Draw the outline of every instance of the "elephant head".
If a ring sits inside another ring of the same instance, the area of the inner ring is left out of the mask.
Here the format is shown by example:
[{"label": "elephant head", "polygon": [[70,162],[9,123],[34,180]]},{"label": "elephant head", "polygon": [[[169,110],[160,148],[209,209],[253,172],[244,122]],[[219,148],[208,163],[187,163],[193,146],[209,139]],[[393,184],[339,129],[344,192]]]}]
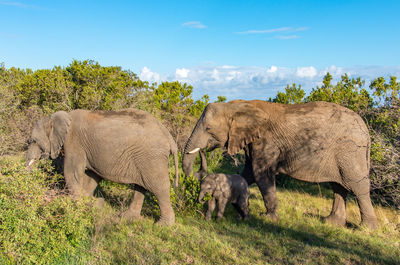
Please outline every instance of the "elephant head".
[{"label": "elephant head", "polygon": [[212,103],[207,106],[204,111],[187,142],[184,150],[184,154],[182,162],[182,167],[185,174],[190,175],[193,170],[193,162],[198,151],[206,149],[211,150],[218,148],[226,148],[229,155],[233,155],[240,151],[244,147],[260,137],[260,125],[266,121],[266,113],[253,105],[244,101],[239,100],[226,103]]},{"label": "elephant head", "polygon": [[204,179],[201,184],[201,187],[198,199],[199,201],[199,203],[204,203],[204,197],[208,194],[212,196],[215,196],[219,194],[213,194],[216,192],[217,184],[216,179],[209,176]]},{"label": "elephant head", "polygon": [[59,111],[50,116],[45,117],[38,121],[35,125],[32,131],[30,139],[27,153],[26,158],[26,165],[29,169],[35,161],[41,158],[50,156],[52,159],[56,159],[59,155],[64,143],[67,134],[70,126],[71,119],[68,113],[64,111]]}]

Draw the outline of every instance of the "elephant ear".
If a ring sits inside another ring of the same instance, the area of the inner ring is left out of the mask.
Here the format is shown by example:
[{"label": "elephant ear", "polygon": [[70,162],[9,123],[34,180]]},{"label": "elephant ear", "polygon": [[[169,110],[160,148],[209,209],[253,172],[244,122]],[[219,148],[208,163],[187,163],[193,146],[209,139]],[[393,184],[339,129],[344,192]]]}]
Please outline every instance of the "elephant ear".
[{"label": "elephant ear", "polygon": [[256,107],[248,103],[237,103],[240,104],[238,109],[234,114],[231,120],[228,135],[228,143],[227,147],[229,155],[234,155],[242,149],[247,145],[251,143],[260,137],[262,125],[266,122],[266,115],[263,111]]},{"label": "elephant ear", "polygon": [[55,113],[50,117],[50,130],[49,134],[50,146],[50,155],[52,159],[53,159],[57,158],[64,144],[65,139],[68,132],[71,121],[71,117],[70,116],[67,112],[64,111],[60,111]]}]

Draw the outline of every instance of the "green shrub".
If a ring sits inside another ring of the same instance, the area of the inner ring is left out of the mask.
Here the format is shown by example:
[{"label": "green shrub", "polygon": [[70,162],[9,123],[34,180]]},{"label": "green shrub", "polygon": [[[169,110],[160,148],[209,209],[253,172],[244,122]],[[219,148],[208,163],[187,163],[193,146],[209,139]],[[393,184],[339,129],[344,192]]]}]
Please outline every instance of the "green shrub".
[{"label": "green shrub", "polygon": [[36,168],[27,173],[22,161],[15,161],[3,158],[0,162],[1,167],[0,184],[0,259],[12,263],[48,264],[60,259],[76,255],[80,249],[85,248],[90,241],[90,235],[94,218],[94,211],[90,200],[73,200],[61,190],[52,189],[48,187],[59,181],[60,175],[45,173],[45,168],[50,166],[45,164],[40,168]]}]

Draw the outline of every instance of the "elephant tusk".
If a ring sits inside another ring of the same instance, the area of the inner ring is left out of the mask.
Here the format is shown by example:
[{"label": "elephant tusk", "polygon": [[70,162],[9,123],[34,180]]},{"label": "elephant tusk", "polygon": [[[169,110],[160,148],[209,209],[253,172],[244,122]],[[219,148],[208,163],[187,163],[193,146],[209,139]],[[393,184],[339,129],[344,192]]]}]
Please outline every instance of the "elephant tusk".
[{"label": "elephant tusk", "polygon": [[32,159],[31,159],[28,164],[28,166],[31,166],[34,162],[36,160]]},{"label": "elephant tusk", "polygon": [[201,149],[200,148],[197,148],[193,149],[194,150],[187,152],[190,154],[192,154],[197,152]]}]

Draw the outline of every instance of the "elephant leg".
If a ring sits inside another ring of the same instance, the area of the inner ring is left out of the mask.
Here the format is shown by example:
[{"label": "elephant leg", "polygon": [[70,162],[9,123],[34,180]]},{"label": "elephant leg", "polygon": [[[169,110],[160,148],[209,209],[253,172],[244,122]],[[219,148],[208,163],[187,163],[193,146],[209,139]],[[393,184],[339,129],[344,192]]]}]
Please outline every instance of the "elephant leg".
[{"label": "elephant leg", "polygon": [[[348,161],[343,161],[339,158],[339,162],[341,166],[341,173],[343,181],[343,185],[355,194],[360,209],[361,219],[361,223],[373,229],[378,227],[378,224],[374,209],[373,208],[370,197],[370,188],[369,169],[366,161],[360,161],[360,157],[366,153],[362,152],[356,152],[357,150],[349,155],[340,158],[344,158]],[[350,161],[353,163],[347,162]]]},{"label": "elephant leg", "polygon": [[172,225],[175,221],[175,217],[173,209],[171,204],[170,197],[170,181],[168,173],[168,169],[166,166],[162,171],[164,173],[159,173],[150,177],[147,177],[145,183],[145,188],[147,189],[155,195],[158,201],[160,209],[161,215],[158,224],[163,225]]},{"label": "elephant leg", "polygon": [[171,225],[175,222],[175,218],[173,209],[171,205],[170,196],[170,191],[169,189],[167,190],[161,191],[155,194],[158,200],[160,208],[161,214],[160,218],[158,222],[161,225]]},{"label": "elephant leg", "polygon": [[86,159],[84,155],[66,155],[64,165],[64,175],[69,192],[71,193],[73,197],[86,196],[93,196],[94,191],[98,185],[98,184],[101,179],[98,175],[92,172],[85,172],[86,165],[85,163]]},{"label": "elephant leg", "polygon": [[86,177],[83,178],[83,188],[85,196],[92,196],[100,181],[101,181],[101,177],[95,173],[90,171],[85,171]]},{"label": "elephant leg", "polygon": [[244,197],[240,197],[237,204],[240,210],[239,214],[240,212],[242,219],[246,219],[249,218],[249,210],[248,205],[249,207],[248,199],[247,199]]},{"label": "elephant leg", "polygon": [[342,178],[342,185],[355,194],[360,211],[361,217],[361,223],[373,229],[378,227],[377,219],[371,202],[370,195],[369,163],[368,158],[365,161],[365,151],[370,152],[356,146],[348,146],[346,150],[337,155],[337,160]]},{"label": "elephant leg", "polygon": [[232,205],[238,213],[239,215],[239,219],[243,219],[243,215],[244,215],[242,210],[239,206],[238,203],[232,203]]},{"label": "elephant leg", "polygon": [[124,212],[123,212],[121,216],[122,218],[131,220],[132,219],[136,219],[140,217],[140,215],[145,195],[146,190],[142,187],[138,185],[134,185],[134,193],[132,201],[128,209]]},{"label": "elephant leg", "polygon": [[[102,179],[100,176],[95,173],[91,171],[85,171],[86,177],[83,178],[83,192],[84,196],[94,196],[94,193],[99,183]],[[102,208],[104,205],[104,198],[102,197],[97,197],[96,199],[97,203],[97,207]]]},{"label": "elephant leg", "polygon": [[245,164],[243,169],[241,173],[240,174],[246,181],[249,186],[255,182],[253,169],[252,164],[252,160],[249,149],[251,150],[251,145],[245,147]]},{"label": "elephant leg", "polygon": [[276,192],[275,175],[271,175],[273,176],[262,177],[256,182],[263,197],[264,203],[267,211],[264,215],[271,219],[271,220],[276,221],[278,218],[278,212],[277,214],[278,205],[277,201]]},{"label": "elephant leg", "polygon": [[217,203],[218,203],[217,220],[221,220],[223,217],[227,202],[228,202],[228,200],[224,198],[219,198]]},{"label": "elephant leg", "polygon": [[207,220],[211,220],[212,216],[212,214],[216,206],[216,201],[214,197],[212,198],[208,201],[208,207],[205,219]]},{"label": "elephant leg", "polygon": [[370,182],[368,177],[365,178],[358,182],[353,182],[350,187],[352,192],[355,194],[360,210],[361,218],[361,223],[364,224],[370,228],[374,229],[378,228],[378,223],[377,218],[374,211],[370,197]]},{"label": "elephant leg", "polygon": [[344,187],[337,183],[332,182],[330,184],[334,192],[334,197],[333,204],[331,212],[329,216],[325,218],[325,221],[332,224],[336,225],[345,226],[346,222],[346,197],[348,192]]}]

